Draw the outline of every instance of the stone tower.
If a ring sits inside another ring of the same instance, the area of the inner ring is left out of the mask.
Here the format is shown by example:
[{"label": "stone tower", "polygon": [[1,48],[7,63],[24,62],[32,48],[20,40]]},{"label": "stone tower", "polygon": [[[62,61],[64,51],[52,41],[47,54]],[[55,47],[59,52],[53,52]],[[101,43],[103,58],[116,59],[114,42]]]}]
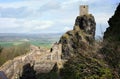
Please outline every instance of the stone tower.
[{"label": "stone tower", "polygon": [[88,5],[80,5],[80,16],[88,14]]}]

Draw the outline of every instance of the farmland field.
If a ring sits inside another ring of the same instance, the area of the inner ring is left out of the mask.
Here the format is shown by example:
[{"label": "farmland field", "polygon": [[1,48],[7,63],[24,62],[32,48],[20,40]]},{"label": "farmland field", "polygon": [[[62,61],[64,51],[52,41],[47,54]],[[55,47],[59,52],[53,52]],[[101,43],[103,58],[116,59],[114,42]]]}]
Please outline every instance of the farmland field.
[{"label": "farmland field", "polygon": [[17,45],[21,44],[25,42],[27,42],[33,45],[41,47],[50,48],[51,47],[53,43],[58,42],[61,35],[62,34],[0,34],[0,45],[4,47],[16,46]]}]

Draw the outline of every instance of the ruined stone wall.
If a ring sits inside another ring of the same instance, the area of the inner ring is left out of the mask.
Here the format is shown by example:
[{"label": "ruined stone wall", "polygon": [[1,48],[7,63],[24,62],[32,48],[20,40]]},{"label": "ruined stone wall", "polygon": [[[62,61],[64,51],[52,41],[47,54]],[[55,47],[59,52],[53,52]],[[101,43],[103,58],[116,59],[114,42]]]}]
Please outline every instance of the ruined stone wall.
[{"label": "ruined stone wall", "polygon": [[62,45],[57,43],[56,43],[52,46],[52,49],[51,53],[52,55],[53,53],[52,58],[51,60],[55,60],[60,61],[61,59],[62,49]]},{"label": "ruined stone wall", "polygon": [[56,43],[52,46],[53,51],[51,52],[48,50],[43,50],[36,47],[33,48],[32,46],[32,51],[31,49],[30,53],[14,58],[14,59],[7,62],[2,66],[0,67],[0,71],[4,71],[4,72],[9,79],[12,79],[19,78],[23,72],[23,66],[27,65],[25,64],[30,64],[31,66],[35,66],[33,67],[37,74],[38,73],[46,73],[50,71],[53,67],[55,64],[55,63],[60,61],[61,63],[61,52],[62,48],[60,47],[63,45]]}]

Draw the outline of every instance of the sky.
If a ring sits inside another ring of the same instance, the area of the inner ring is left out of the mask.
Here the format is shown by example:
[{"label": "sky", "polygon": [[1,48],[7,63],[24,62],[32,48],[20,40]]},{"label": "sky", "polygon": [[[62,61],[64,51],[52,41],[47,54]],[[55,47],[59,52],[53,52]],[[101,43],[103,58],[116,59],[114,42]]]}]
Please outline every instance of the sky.
[{"label": "sky", "polygon": [[107,22],[112,15],[113,15],[116,8],[119,2],[119,0],[0,0],[0,33],[63,33],[69,30],[72,30],[75,22],[76,17],[79,16],[79,6],[82,5],[89,5],[89,13],[93,15],[95,18],[96,24],[96,36],[101,36],[102,34],[106,29],[109,26]]}]

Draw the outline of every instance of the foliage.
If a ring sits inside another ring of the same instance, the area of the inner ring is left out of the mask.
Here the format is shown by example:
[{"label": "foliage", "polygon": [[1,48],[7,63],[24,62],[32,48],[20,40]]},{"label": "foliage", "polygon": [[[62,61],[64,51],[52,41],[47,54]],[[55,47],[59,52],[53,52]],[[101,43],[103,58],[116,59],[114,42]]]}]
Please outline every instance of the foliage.
[{"label": "foliage", "polygon": [[2,45],[1,47],[0,45],[0,55],[3,49]]},{"label": "foliage", "polygon": [[71,58],[66,62],[63,69],[61,69],[61,73],[60,73],[62,77],[62,79],[112,79],[112,74],[110,68],[106,67],[104,62],[101,61],[93,58],[89,58],[85,56],[79,55],[79,56]]},{"label": "foliage", "polygon": [[16,46],[6,47],[3,48],[1,53],[0,54],[0,66],[8,60],[10,60],[17,56],[23,55],[24,54],[28,52],[30,47],[29,48],[30,44],[26,42],[22,44]]},{"label": "foliage", "polygon": [[101,42],[99,42],[95,41],[93,45],[90,45],[81,41],[79,44],[75,43],[75,45],[78,47],[73,51],[76,52],[73,56],[69,58],[69,59],[64,65],[63,69],[60,70],[60,74],[62,78],[63,79],[113,79],[113,75],[112,70],[109,66],[108,68],[106,61],[104,61],[103,56],[100,52],[99,54],[100,51],[99,51],[101,48]]}]

